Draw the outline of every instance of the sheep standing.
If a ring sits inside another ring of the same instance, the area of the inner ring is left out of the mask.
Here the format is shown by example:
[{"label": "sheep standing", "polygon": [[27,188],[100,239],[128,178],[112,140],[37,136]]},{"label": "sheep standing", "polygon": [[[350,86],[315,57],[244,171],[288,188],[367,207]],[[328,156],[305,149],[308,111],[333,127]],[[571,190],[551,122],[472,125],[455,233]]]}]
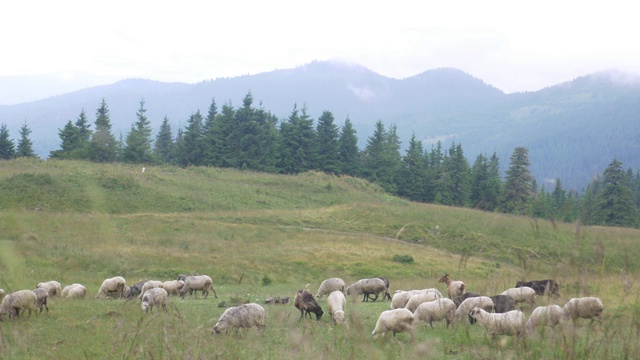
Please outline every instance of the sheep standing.
[{"label": "sheep standing", "polygon": [[469,314],[472,309],[477,307],[489,312],[493,311],[494,307],[494,304],[490,297],[483,296],[473,297],[464,300],[458,307],[455,312],[455,319],[458,321],[462,320]]},{"label": "sheep standing", "polygon": [[502,292],[500,295],[505,295],[509,296],[513,299],[516,304],[520,303],[525,302],[531,306],[535,305],[535,300],[536,292],[531,288],[522,286],[524,287],[512,288],[508,289]]},{"label": "sheep standing", "polygon": [[260,331],[264,330],[265,326],[265,317],[266,313],[264,308],[260,305],[255,303],[251,303],[245,304],[236,307],[232,307],[225,310],[212,330],[212,334],[219,334],[223,332],[227,332],[231,328],[235,328],[236,332],[240,328],[250,328],[254,326]]},{"label": "sheep standing", "polygon": [[385,339],[387,332],[392,332],[395,338],[396,333],[406,332],[409,333],[411,342],[414,338],[414,328],[413,326],[414,316],[412,312],[406,309],[402,308],[400,309],[396,309],[384,311],[381,313],[376,323],[375,328],[372,333],[372,335],[376,340],[380,335]]},{"label": "sheep standing", "polygon": [[456,305],[451,299],[445,298],[439,298],[429,302],[422,302],[414,311],[414,317],[416,321],[422,321],[428,323],[433,329],[433,322],[445,319],[447,328],[454,322],[455,317]]},{"label": "sheep standing", "polygon": [[149,308],[153,313],[153,306],[162,306],[163,310],[166,310],[166,303],[168,295],[167,291],[160,287],[156,287],[145,291],[142,296],[141,307],[142,311],[146,313]]},{"label": "sheep standing", "polygon": [[581,298],[571,298],[563,307],[563,318],[566,320],[571,320],[575,323],[578,318],[592,319],[596,319],[600,320],[604,307],[602,301],[596,297],[585,297]]},{"label": "sheep standing", "polygon": [[328,295],[327,301],[327,305],[329,313],[331,317],[335,324],[341,324],[345,321],[346,302],[346,298],[342,291],[335,291]]},{"label": "sheep standing", "polygon": [[321,298],[323,295],[330,294],[335,291],[339,291],[344,292],[345,288],[345,281],[340,278],[330,278],[323,281],[318,289],[316,296],[317,298]]},{"label": "sheep standing", "polygon": [[163,288],[167,291],[168,295],[179,295],[179,293],[182,289],[184,286],[184,281],[180,280],[170,280],[162,283],[162,288]]},{"label": "sheep standing", "polygon": [[516,288],[525,286],[530,287],[534,289],[537,295],[542,295],[546,294],[553,295],[559,298],[559,284],[555,280],[551,279],[545,279],[545,280],[521,281],[517,281],[515,286]]},{"label": "sheep standing", "polygon": [[134,298],[138,296],[142,293],[142,288],[144,285],[148,280],[142,280],[137,283],[131,286],[126,286],[126,297],[128,300]]},{"label": "sheep standing", "polygon": [[450,278],[449,274],[446,274],[440,278],[439,282],[447,284],[448,293],[448,297],[453,300],[460,296],[464,295],[465,286],[464,282],[460,281],[459,280],[455,281]]},{"label": "sheep standing", "polygon": [[382,279],[378,278],[373,278],[371,279],[362,279],[351,285],[347,289],[347,295],[357,296],[359,295],[363,295],[363,301],[367,301],[370,299],[370,295],[375,295],[374,302],[378,299],[380,293],[386,292],[387,287],[385,283]]},{"label": "sheep standing", "polygon": [[181,280],[185,283],[179,294],[182,299],[187,292],[197,291],[198,290],[202,291],[203,297],[206,299],[208,296],[209,291],[213,291],[215,299],[218,295],[213,287],[213,281],[209,276],[205,275],[197,275],[189,276],[180,274],[176,280]]},{"label": "sheep standing", "polygon": [[108,296],[113,293],[117,293],[120,297],[124,297],[124,293],[126,284],[126,280],[120,276],[116,276],[116,277],[105,279],[102,284],[96,296],[96,300],[102,296]]},{"label": "sheep standing", "polygon": [[49,295],[48,291],[44,288],[37,288],[33,290],[33,292],[36,296],[36,307],[38,307],[40,311],[39,313],[43,312],[43,307],[47,308],[46,309],[46,313],[48,314],[49,309],[47,303]]},{"label": "sheep standing", "polygon": [[558,305],[550,305],[548,306],[544,306],[538,307],[534,309],[526,323],[526,330],[527,334],[532,334],[537,327],[544,326],[548,326],[553,327],[559,324],[563,317],[564,313],[562,308]]},{"label": "sheep standing", "polygon": [[310,318],[312,313],[316,314],[316,319],[319,320],[323,314],[323,312],[319,304],[315,300],[312,294],[305,290],[299,290],[296,295],[294,302],[295,307],[300,310],[301,314],[300,320],[302,319],[306,313]]},{"label": "sheep standing", "polygon": [[413,290],[406,291],[402,290],[397,290],[391,300],[390,309],[404,308],[411,297],[411,296],[423,293],[431,292],[435,294],[437,299],[443,297],[439,290],[432,288],[427,288],[429,289]]},{"label": "sheep standing", "polygon": [[404,308],[407,309],[413,313],[421,303],[428,302],[438,299],[437,295],[432,292],[424,292],[411,296]]},{"label": "sheep standing", "polygon": [[520,337],[524,332],[526,320],[525,316],[520,310],[515,310],[504,313],[490,313],[480,308],[473,308],[469,314],[469,320],[473,325],[477,320],[486,331],[488,335],[495,339],[499,335],[514,335]]},{"label": "sheep standing", "polygon": [[162,288],[163,286],[163,282],[155,280],[151,280],[145,282],[141,289],[141,293],[138,296],[139,299],[142,299],[144,293],[149,290],[155,288]]},{"label": "sheep standing", "polygon": [[51,296],[61,296],[62,289],[60,283],[54,280],[37,284],[36,288],[42,288],[46,289],[50,297]]},{"label": "sheep standing", "polygon": [[37,296],[32,290],[20,290],[5,296],[0,304],[0,320],[2,320],[6,314],[11,318],[14,316],[19,317],[25,310],[29,310],[29,317],[31,314],[31,310],[36,310],[37,300]]}]

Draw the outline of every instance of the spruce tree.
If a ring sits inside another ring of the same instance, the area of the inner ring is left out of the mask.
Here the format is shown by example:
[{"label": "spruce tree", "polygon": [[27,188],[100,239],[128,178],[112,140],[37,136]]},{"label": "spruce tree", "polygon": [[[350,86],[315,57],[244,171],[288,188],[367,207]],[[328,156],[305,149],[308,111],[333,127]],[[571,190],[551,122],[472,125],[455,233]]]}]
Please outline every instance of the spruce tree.
[{"label": "spruce tree", "polygon": [[37,157],[33,149],[33,143],[29,137],[29,135],[32,131],[28,126],[26,122],[25,122],[19,131],[20,135],[20,139],[16,148],[16,157]]},{"label": "spruce tree", "polygon": [[465,157],[461,144],[452,144],[449,150],[449,160],[447,167],[448,178],[450,182],[447,186],[449,187],[451,195],[451,201],[450,205],[459,206],[466,206],[468,202],[470,189],[470,168],[468,162]]},{"label": "spruce tree", "polygon": [[316,142],[315,149],[317,149],[317,161],[316,168],[324,172],[337,174],[340,173],[339,160],[339,149],[338,128],[334,123],[334,115],[329,111],[324,111],[318,119],[318,123],[316,129]]},{"label": "spruce tree", "polygon": [[148,163],[152,161],[151,135],[152,129],[149,121],[145,114],[147,110],[144,107],[144,98],[140,102],[140,107],[136,113],[137,119],[130,130],[126,137],[125,144],[123,151],[123,161],[130,163]]},{"label": "spruce tree", "polygon": [[177,159],[178,165],[183,167],[192,166],[197,166],[202,164],[203,156],[203,134],[202,130],[203,122],[203,118],[199,110],[189,116],[191,117],[187,120],[187,125],[182,136],[181,147]]},{"label": "spruce tree", "polygon": [[622,162],[616,159],[608,165],[603,174],[601,187],[596,197],[594,207],[592,219],[592,223],[598,225],[626,227],[638,226],[638,215],[633,192],[630,185],[629,179],[622,167]]},{"label": "spruce tree", "polygon": [[485,210],[494,210],[491,207],[491,199],[489,199],[490,193],[489,187],[490,185],[490,170],[489,159],[482,154],[479,154],[476,159],[471,169],[470,198],[470,205],[475,208]]},{"label": "spruce tree", "polygon": [[108,106],[103,98],[100,107],[96,110],[95,130],[92,136],[89,151],[89,158],[95,162],[112,162],[116,160],[118,149],[118,143],[111,131],[111,124]]},{"label": "spruce tree", "polygon": [[358,145],[357,133],[348,117],[347,116],[340,132],[338,150],[339,163],[340,173],[352,176],[357,176],[360,172],[360,159]]},{"label": "spruce tree", "polygon": [[300,115],[298,112],[297,106],[295,105],[289,117],[280,125],[280,142],[281,140],[280,153],[281,157],[279,167],[281,172],[289,174],[295,174],[314,169],[316,152],[315,148],[316,142],[316,135],[313,126],[313,121],[307,113],[305,107],[303,107]]},{"label": "spruce tree", "polygon": [[379,119],[375,126],[374,134],[369,138],[363,155],[364,159],[362,170],[363,176],[370,181],[379,184],[385,191],[396,194],[397,189],[397,175],[401,166],[401,156],[399,152],[399,142],[394,125],[387,132],[383,124]]},{"label": "spruce tree", "polygon": [[77,148],[78,136],[78,130],[71,120],[69,120],[63,129],[59,129],[58,133],[61,140],[61,149],[50,151],[50,158],[65,159],[71,159],[73,155],[73,151]]},{"label": "spruce tree", "polygon": [[213,98],[203,125],[203,154],[202,159],[203,165],[212,166],[220,166],[220,156],[217,151],[218,148],[217,143],[219,141],[218,126],[216,125],[218,114],[217,104]]},{"label": "spruce tree", "polygon": [[399,173],[398,195],[413,201],[425,202],[425,192],[426,170],[422,142],[418,140],[413,133],[406,153],[402,160],[402,167]]},{"label": "spruce tree", "polygon": [[89,159],[89,150],[91,141],[92,131],[90,128],[91,126],[87,117],[84,109],[82,109],[75,123],[75,126],[77,130],[77,137],[72,151],[71,158],[76,159]]},{"label": "spruce tree", "polygon": [[15,158],[16,151],[15,150],[15,146],[14,142],[10,138],[8,129],[5,123],[0,126],[0,159],[7,160]]},{"label": "spruce tree", "polygon": [[528,155],[528,149],[524,147],[517,147],[512,154],[510,158],[510,166],[506,173],[506,179],[502,193],[500,206],[503,212],[524,215],[534,197],[534,179],[529,170],[530,163]]},{"label": "spruce tree", "polygon": [[174,147],[171,128],[168,117],[165,116],[161,125],[154,144],[154,148],[153,153],[156,161],[162,164],[167,164],[172,162]]}]

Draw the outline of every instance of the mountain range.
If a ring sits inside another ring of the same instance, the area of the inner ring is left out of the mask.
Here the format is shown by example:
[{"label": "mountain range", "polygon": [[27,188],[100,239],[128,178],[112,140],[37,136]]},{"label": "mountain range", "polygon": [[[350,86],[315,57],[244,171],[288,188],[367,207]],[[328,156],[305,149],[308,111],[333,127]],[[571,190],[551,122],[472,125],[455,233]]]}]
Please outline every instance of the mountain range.
[{"label": "mountain range", "polygon": [[[60,146],[58,131],[70,120],[75,121],[82,110],[86,111],[91,122],[95,121],[95,112],[103,98],[109,107],[114,134],[124,138],[136,119],[136,113],[143,98],[148,117],[155,132],[166,115],[169,119],[175,134],[178,127],[184,127],[190,115],[199,110],[205,115],[213,98],[219,107],[226,102],[238,107],[247,93],[251,91],[255,106],[262,107],[281,119],[286,119],[294,108],[306,106],[308,113],[316,119],[325,109],[332,112],[339,127],[347,117],[353,122],[362,149],[379,119],[388,127],[395,124],[404,149],[413,133],[422,140],[426,151],[440,140],[445,150],[453,142],[461,144],[471,165],[479,154],[490,156],[495,152],[499,157],[503,170],[508,167],[510,155],[517,146],[528,147],[532,174],[549,190],[559,177],[565,188],[580,191],[614,159],[621,160],[626,168],[640,170],[640,80],[632,75],[614,71],[595,73],[537,91],[508,94],[458,69],[448,68],[433,69],[405,79],[388,78],[359,65],[328,61],[310,63],[296,68],[277,70],[260,74],[210,80],[194,84],[160,82],[141,79],[128,79],[108,85],[95,86],[35,101],[10,105],[0,105],[0,124],[6,124],[15,143],[19,137],[19,129],[26,123],[32,131],[30,136],[37,154],[44,158]],[[0,89],[0,95],[11,90]]]}]

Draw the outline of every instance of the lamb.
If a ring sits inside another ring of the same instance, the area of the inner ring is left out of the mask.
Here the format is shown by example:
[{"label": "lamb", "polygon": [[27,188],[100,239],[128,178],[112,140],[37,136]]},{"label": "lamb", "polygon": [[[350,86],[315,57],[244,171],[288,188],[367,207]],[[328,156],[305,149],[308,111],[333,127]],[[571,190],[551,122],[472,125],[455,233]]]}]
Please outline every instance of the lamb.
[{"label": "lamb", "polygon": [[216,292],[212,285],[213,283],[212,279],[206,275],[197,275],[189,276],[180,274],[176,280],[182,280],[185,284],[179,293],[180,297],[183,298],[187,292],[191,293],[193,291],[201,290],[205,299],[208,297],[209,291],[213,291],[215,299],[217,296]]},{"label": "lamb", "polygon": [[534,289],[537,295],[544,295],[545,293],[559,297],[559,284],[555,280],[551,279],[546,279],[544,280],[522,281],[518,281],[515,286],[516,288],[525,286],[530,287]]},{"label": "lamb", "polygon": [[170,280],[162,283],[162,287],[166,290],[169,295],[179,295],[180,290],[184,287],[184,281],[180,280]]},{"label": "lamb", "polygon": [[344,323],[345,318],[346,302],[346,298],[342,291],[334,291],[327,297],[327,305],[329,313],[331,317],[335,324],[340,324]]},{"label": "lamb", "polygon": [[414,310],[414,316],[416,321],[422,321],[428,323],[433,329],[433,322],[445,319],[447,328],[454,322],[456,307],[455,303],[451,299],[445,298],[441,298],[431,301],[422,303]]},{"label": "lamb", "polygon": [[42,288],[46,289],[50,297],[51,296],[61,296],[61,290],[62,292],[61,284],[58,282],[54,280],[37,284],[36,288]]},{"label": "lamb", "polygon": [[37,303],[37,296],[32,290],[20,290],[5,296],[0,304],[0,320],[2,320],[6,314],[11,318],[14,316],[19,317],[25,310],[29,310],[29,315],[31,315],[31,310],[35,310]]},{"label": "lamb", "polygon": [[163,282],[155,280],[151,280],[145,282],[141,289],[141,293],[138,296],[139,299],[142,299],[143,296],[146,291],[155,288],[162,288],[163,284]]},{"label": "lamb", "polygon": [[345,281],[339,278],[330,278],[323,281],[318,289],[316,296],[317,298],[321,298],[323,295],[330,294],[335,291],[339,291],[344,292],[345,286]]},{"label": "lamb", "polygon": [[446,283],[448,290],[448,297],[451,299],[455,299],[458,297],[463,295],[465,288],[464,282],[460,281],[456,281],[452,280],[448,274],[446,274],[440,278],[438,282]]},{"label": "lamb", "polygon": [[491,297],[490,297],[494,304],[494,311],[497,313],[503,313],[517,309],[515,308],[515,302],[511,296],[505,295],[496,295]]},{"label": "lamb", "polygon": [[407,309],[413,313],[421,303],[428,302],[438,299],[437,295],[432,292],[424,292],[411,296],[404,308]]},{"label": "lamb", "polygon": [[519,310],[514,310],[504,313],[490,313],[480,308],[473,308],[469,314],[469,319],[472,325],[477,321],[484,327],[488,335],[495,339],[499,335],[514,335],[519,337],[523,335],[526,321],[525,315]]},{"label": "lamb", "polygon": [[299,290],[296,295],[294,302],[295,307],[300,310],[301,314],[300,320],[302,319],[306,313],[310,318],[312,313],[316,314],[316,319],[319,320],[323,314],[323,312],[319,304],[315,300],[312,294],[305,290]]},{"label": "lamb", "polygon": [[166,310],[166,303],[168,295],[166,290],[160,287],[156,287],[145,291],[142,296],[141,307],[142,311],[146,313],[149,308],[153,313],[153,306],[162,306],[163,310]]},{"label": "lamb", "polygon": [[523,302],[528,303],[531,307],[535,302],[535,298],[536,292],[531,287],[524,287],[512,288],[508,289],[501,293],[501,295],[508,295],[513,299],[516,304]]},{"label": "lamb", "polygon": [[544,326],[548,326],[553,327],[559,324],[563,317],[564,313],[562,308],[558,305],[549,305],[535,308],[526,323],[526,330],[527,334],[532,334],[537,327]]},{"label": "lamb", "polygon": [[375,298],[372,300],[375,302],[379,296],[379,294],[385,292],[387,288],[385,283],[382,279],[378,278],[374,278],[370,279],[362,279],[351,285],[347,289],[347,295],[357,296],[363,294],[363,301],[367,301],[370,299],[370,295],[375,295]]},{"label": "lamb", "polygon": [[120,298],[124,296],[125,287],[126,285],[126,280],[120,276],[116,276],[116,277],[105,279],[102,284],[96,296],[96,299],[100,298],[103,295],[108,296],[112,293],[119,294]]},{"label": "lamb", "polygon": [[49,309],[47,304],[47,300],[49,296],[49,295],[48,291],[44,288],[37,288],[33,290],[33,292],[36,296],[36,305],[40,310],[39,314],[43,311],[43,307],[47,308],[46,309],[46,313],[48,314]]},{"label": "lamb", "polygon": [[254,326],[260,331],[265,330],[265,310],[261,305],[254,303],[250,303],[248,304],[244,304],[236,307],[232,307],[225,310],[212,330],[212,334],[219,334],[223,332],[227,332],[231,328],[235,328],[237,332],[241,328],[250,328]]},{"label": "lamb", "polygon": [[86,287],[80,284],[75,284],[75,286],[72,286],[68,291],[66,295],[67,298],[83,299],[86,295]]},{"label": "lamb", "polygon": [[375,328],[372,333],[373,338],[376,339],[381,335],[384,339],[387,333],[391,331],[395,337],[397,333],[404,332],[408,332],[410,336],[410,341],[413,341],[414,337],[414,326],[413,328],[414,314],[410,311],[401,307],[401,309],[396,309],[384,311],[381,313],[376,323]]},{"label": "lamb", "polygon": [[482,296],[477,297],[472,297],[467,299],[462,302],[455,312],[455,319],[458,321],[463,320],[465,316],[467,316],[472,309],[477,307],[489,312],[493,312],[494,306],[493,302],[490,297]]},{"label": "lamb", "polygon": [[403,291],[405,290],[397,290],[392,298],[391,302],[390,309],[404,308],[411,297],[412,296],[420,293],[424,293],[431,292],[435,294],[437,298],[441,298],[442,294],[437,289],[433,288],[428,289],[416,290]]},{"label": "lamb", "polygon": [[604,307],[602,301],[596,297],[585,297],[581,298],[571,298],[563,307],[563,319],[567,320],[571,320],[575,323],[578,318],[592,319],[596,319],[600,320]]}]

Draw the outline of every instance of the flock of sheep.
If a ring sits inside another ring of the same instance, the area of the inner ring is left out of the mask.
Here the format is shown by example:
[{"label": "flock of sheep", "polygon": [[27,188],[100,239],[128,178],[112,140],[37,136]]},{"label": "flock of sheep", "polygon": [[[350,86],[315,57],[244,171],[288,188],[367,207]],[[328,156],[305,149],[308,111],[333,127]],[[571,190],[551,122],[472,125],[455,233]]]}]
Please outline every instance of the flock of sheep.
[{"label": "flock of sheep", "polygon": [[[397,290],[392,297],[389,291],[389,281],[384,278],[362,279],[345,288],[345,282],[339,278],[330,278],[322,282],[315,296],[305,290],[298,290],[293,304],[300,312],[300,318],[314,314],[319,321],[324,312],[315,299],[328,295],[326,305],[330,318],[337,326],[346,323],[346,296],[356,297],[363,296],[362,302],[375,301],[382,295],[384,299],[391,300],[390,309],[380,314],[372,334],[374,338],[405,332],[413,339],[415,325],[419,323],[429,324],[432,328],[434,322],[445,321],[447,327],[467,320],[472,324],[479,323],[492,338],[501,335],[521,336],[535,333],[536,329],[547,326],[553,327],[579,318],[600,319],[604,308],[601,300],[595,297],[572,298],[562,306],[556,305],[541,306],[534,308],[528,319],[522,311],[515,307],[522,302],[533,308],[536,296],[545,295],[559,297],[558,284],[553,280],[518,282],[514,288],[507,289],[501,294],[489,297],[465,291],[466,287],[463,281],[454,281],[447,273],[439,281],[446,284],[448,297],[444,297],[438,289],[432,288],[417,290]],[[153,306],[165,309],[168,295],[184,296],[200,290],[205,299],[211,290],[217,298],[212,279],[206,275],[179,275],[176,280],[165,281],[145,280],[128,287],[124,278],[119,276],[104,280],[95,298],[116,296],[128,299],[140,299],[142,312],[153,311]],[[80,284],[69,285],[63,288],[57,280],[37,284],[36,290],[21,290],[5,295],[4,290],[0,289],[0,321],[6,316],[18,317],[26,311],[46,308],[48,313],[48,297],[81,298],[86,297],[86,288]],[[260,331],[265,328],[265,309],[257,303],[250,303],[226,309],[212,329],[213,335],[235,329],[257,327]]]}]

